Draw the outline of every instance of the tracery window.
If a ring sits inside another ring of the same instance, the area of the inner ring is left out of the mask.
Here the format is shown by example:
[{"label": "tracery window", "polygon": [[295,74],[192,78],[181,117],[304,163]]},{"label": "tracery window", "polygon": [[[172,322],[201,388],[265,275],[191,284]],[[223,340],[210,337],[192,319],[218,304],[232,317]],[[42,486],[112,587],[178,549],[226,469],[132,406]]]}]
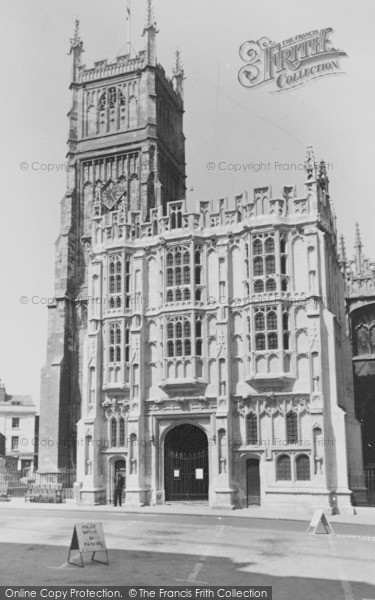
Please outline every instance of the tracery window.
[{"label": "tracery window", "polygon": [[131,255],[126,253],[125,258],[125,304],[126,308],[130,308],[130,267]]},{"label": "tracery window", "polygon": [[257,351],[266,350],[273,350],[278,349],[278,326],[277,311],[276,307],[272,306],[270,307],[259,307],[255,309],[254,323],[255,331],[255,348]]},{"label": "tracery window", "polygon": [[125,362],[129,363],[130,359],[130,325],[128,320],[125,324],[125,347],[124,345],[125,353]]},{"label": "tracery window", "polygon": [[166,277],[166,287],[172,289],[167,289],[166,298],[167,302],[190,300],[191,295],[190,288],[185,286],[190,286],[191,281],[190,262],[190,252],[189,248],[182,246],[176,246],[168,250],[166,258],[166,264],[167,268]]},{"label": "tracery window", "polygon": [[254,445],[258,444],[258,423],[256,414],[255,414],[251,412],[247,416],[246,420],[247,430],[247,444]]},{"label": "tracery window", "polygon": [[253,242],[253,277],[256,278],[253,284],[253,291],[255,294],[259,293],[276,291],[276,281],[275,277],[276,273],[276,264],[275,241],[273,232],[266,234],[257,234]]},{"label": "tracery window", "polygon": [[122,260],[121,255],[117,254],[109,256],[109,273],[108,280],[109,304],[109,308],[113,309],[116,308],[120,308],[122,303]]},{"label": "tracery window", "polygon": [[[286,275],[287,273],[287,249],[285,236],[280,239],[280,271],[282,275]],[[287,282],[286,278],[282,280],[286,282],[287,284]]]},{"label": "tracery window", "polygon": [[308,456],[306,455],[301,455],[297,457],[296,462],[296,480],[302,481],[306,481],[311,479],[310,472],[310,460]]},{"label": "tracery window", "polygon": [[112,130],[125,129],[127,125],[126,122],[126,101],[124,96],[120,89],[116,87],[110,87],[102,93],[98,102],[99,132],[101,133],[105,133]]},{"label": "tracery window", "polygon": [[123,417],[121,417],[119,421],[119,445],[120,447],[124,447],[125,445],[125,421]]},{"label": "tracery window", "polygon": [[202,319],[201,317],[197,317],[195,325],[196,355],[198,356],[202,356],[203,348],[203,326]]},{"label": "tracery window", "polygon": [[291,458],[287,455],[281,455],[277,460],[276,466],[276,470],[277,480],[286,481],[291,479]]},{"label": "tracery window", "polygon": [[170,225],[171,229],[176,229],[182,228],[183,224],[182,213],[182,204],[176,204],[178,205],[173,205],[169,207],[170,213]]},{"label": "tracery window", "polygon": [[289,412],[286,416],[286,422],[287,444],[294,444],[298,443],[298,418],[296,412]]},{"label": "tracery window", "polygon": [[113,417],[110,422],[111,432],[111,445],[112,447],[116,447],[117,445],[117,422],[115,418]]},{"label": "tracery window", "polygon": [[122,340],[121,327],[119,323],[112,323],[109,327],[109,363],[116,363],[121,362],[122,356]]},{"label": "tracery window", "polygon": [[188,317],[174,317],[167,322],[167,349],[168,357],[189,356],[191,355],[191,324]]},{"label": "tracery window", "polygon": [[285,311],[284,313],[283,311],[283,346],[284,350],[289,350],[290,341],[289,322],[289,312]]},{"label": "tracery window", "polygon": [[196,356],[203,356],[203,320],[201,316],[197,316],[195,322],[192,327],[190,317],[178,316],[168,320],[166,329],[167,339],[167,357],[191,356],[193,349],[193,338],[195,345],[195,352]]}]

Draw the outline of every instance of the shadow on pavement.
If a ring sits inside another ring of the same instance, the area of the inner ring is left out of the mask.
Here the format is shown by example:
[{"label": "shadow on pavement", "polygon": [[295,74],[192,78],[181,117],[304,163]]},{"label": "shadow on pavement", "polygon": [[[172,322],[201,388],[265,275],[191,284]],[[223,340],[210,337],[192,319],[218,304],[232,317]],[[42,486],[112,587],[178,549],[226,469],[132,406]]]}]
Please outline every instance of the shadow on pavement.
[{"label": "shadow on pavement", "polygon": [[[204,560],[195,555],[145,552],[109,549],[109,566],[88,561],[91,555],[86,555],[84,568],[66,565],[68,551],[67,547],[30,544],[19,544],[7,543],[0,546],[0,562],[1,566],[0,585],[34,586],[39,585],[96,585],[100,586],[121,585],[148,586],[157,585],[195,586],[210,585],[273,586],[273,600],[336,600],[345,599],[342,583],[338,580],[287,576],[275,576],[257,572],[257,563],[249,562],[236,563],[228,558],[218,557],[208,557]],[[355,600],[375,598],[375,586],[356,582],[349,582]],[[188,581],[198,561],[203,563],[194,581]]]}]

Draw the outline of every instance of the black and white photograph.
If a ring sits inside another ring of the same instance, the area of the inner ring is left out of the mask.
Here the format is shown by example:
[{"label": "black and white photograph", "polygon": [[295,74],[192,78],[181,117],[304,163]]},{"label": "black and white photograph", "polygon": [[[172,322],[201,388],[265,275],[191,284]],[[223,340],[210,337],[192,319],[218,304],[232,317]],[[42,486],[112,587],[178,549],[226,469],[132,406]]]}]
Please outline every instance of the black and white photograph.
[{"label": "black and white photograph", "polygon": [[164,599],[375,600],[375,254],[373,181],[375,149],[375,84],[371,46],[375,32],[375,6],[372,0],[316,0],[313,4],[294,0],[188,0],[1,0],[2,220],[0,247],[0,599],[68,600],[82,598]]}]

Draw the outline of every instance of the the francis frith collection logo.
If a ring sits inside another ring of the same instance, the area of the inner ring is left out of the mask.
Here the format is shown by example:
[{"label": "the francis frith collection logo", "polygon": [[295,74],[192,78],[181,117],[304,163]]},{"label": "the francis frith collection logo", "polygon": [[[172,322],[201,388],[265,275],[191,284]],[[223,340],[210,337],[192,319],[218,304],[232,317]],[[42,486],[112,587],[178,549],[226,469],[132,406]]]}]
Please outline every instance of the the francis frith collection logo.
[{"label": "the francis frith collection logo", "polygon": [[239,81],[244,87],[253,88],[274,81],[276,85],[276,92],[292,89],[316,78],[341,73],[339,59],[347,54],[343,51],[334,48],[329,37],[333,30],[332,28],[319,29],[292,37],[279,43],[272,42],[269,38],[263,37],[257,41],[247,41],[240,46],[240,57],[246,63],[239,71]]}]

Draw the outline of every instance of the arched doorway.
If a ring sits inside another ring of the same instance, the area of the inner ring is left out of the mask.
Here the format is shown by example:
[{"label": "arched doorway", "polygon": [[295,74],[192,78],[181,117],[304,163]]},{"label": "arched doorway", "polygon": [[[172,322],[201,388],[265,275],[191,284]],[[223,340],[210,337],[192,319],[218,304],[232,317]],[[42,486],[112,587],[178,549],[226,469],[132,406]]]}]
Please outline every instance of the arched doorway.
[{"label": "arched doorway", "polygon": [[249,458],[246,462],[246,468],[247,490],[247,506],[256,505],[261,505],[260,497],[261,499],[260,484],[260,476],[259,459],[255,458]]},{"label": "arched doorway", "polygon": [[111,463],[109,475],[110,476],[109,487],[109,493],[107,499],[108,503],[112,504],[114,497],[115,475],[118,470],[124,478],[124,485],[122,497],[122,502],[126,501],[125,500],[126,490],[126,463],[124,459],[117,459],[112,462]]},{"label": "arched doorway", "polygon": [[208,442],[207,437],[202,429],[190,424],[184,424],[176,427],[168,432],[165,439],[164,448],[164,457],[165,499],[170,501],[183,500],[208,500]]}]

